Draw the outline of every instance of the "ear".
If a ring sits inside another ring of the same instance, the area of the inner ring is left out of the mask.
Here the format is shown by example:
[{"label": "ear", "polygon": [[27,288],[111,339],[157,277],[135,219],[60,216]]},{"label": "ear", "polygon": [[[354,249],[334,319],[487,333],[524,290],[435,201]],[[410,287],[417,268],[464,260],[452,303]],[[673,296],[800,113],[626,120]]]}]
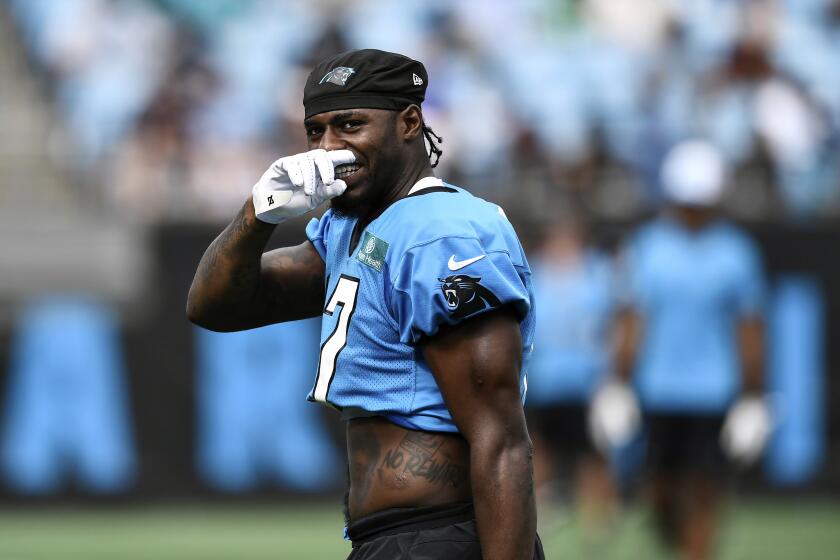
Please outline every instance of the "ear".
[{"label": "ear", "polygon": [[397,118],[397,134],[406,141],[410,143],[418,137],[422,135],[423,121],[421,109],[415,103],[407,107],[398,113]]}]

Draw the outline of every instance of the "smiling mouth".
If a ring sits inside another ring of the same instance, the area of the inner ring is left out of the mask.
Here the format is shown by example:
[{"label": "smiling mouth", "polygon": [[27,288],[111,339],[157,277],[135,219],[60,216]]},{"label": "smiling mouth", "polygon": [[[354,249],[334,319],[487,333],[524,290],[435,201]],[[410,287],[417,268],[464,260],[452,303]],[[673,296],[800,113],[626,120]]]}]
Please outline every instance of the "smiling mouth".
[{"label": "smiling mouth", "polygon": [[354,175],[361,167],[360,165],[355,163],[345,164],[340,165],[335,168],[335,178],[343,180],[347,179]]}]

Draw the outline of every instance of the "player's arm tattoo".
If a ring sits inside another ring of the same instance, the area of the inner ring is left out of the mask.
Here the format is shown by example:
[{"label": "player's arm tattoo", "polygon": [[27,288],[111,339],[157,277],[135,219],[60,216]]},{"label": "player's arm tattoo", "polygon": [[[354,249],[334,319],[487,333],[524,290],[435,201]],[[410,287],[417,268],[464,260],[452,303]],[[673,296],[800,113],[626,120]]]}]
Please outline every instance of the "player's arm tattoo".
[{"label": "player's arm tattoo", "polygon": [[309,241],[299,246],[280,249],[264,254],[264,249],[275,227],[256,220],[252,204],[249,200],[238,215],[210,245],[199,263],[187,300],[187,315],[193,322],[210,329],[222,331],[241,330],[278,322],[320,315],[323,302],[324,263]]},{"label": "player's arm tattoo", "polygon": [[457,459],[450,456],[441,448],[445,440],[444,436],[426,432],[408,431],[398,445],[386,451],[377,471],[380,481],[396,488],[408,487],[412,476],[443,487],[458,488],[468,480],[468,466]]}]

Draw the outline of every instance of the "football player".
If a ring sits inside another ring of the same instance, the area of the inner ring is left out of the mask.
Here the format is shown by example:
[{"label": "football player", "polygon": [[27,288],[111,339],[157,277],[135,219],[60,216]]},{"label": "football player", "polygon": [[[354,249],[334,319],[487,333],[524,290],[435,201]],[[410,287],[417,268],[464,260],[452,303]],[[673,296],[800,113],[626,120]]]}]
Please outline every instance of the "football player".
[{"label": "football player", "polygon": [[526,411],[530,433],[535,446],[535,479],[538,499],[546,505],[560,497],[561,482],[572,477],[580,532],[590,556],[598,557],[608,543],[617,511],[617,492],[607,459],[608,454],[599,452],[597,440],[589,434],[588,409],[590,401],[609,371],[610,332],[616,305],[616,280],[612,258],[589,241],[588,228],[577,211],[567,211],[568,216],[554,217],[532,264],[535,293],[540,305],[536,326],[535,348],[529,370],[529,396]]},{"label": "football player", "polygon": [[[228,331],[317,316],[322,317],[320,362],[308,400],[337,409],[346,423],[349,480],[346,534],[353,542],[352,559],[434,558],[532,559],[544,556],[537,536],[530,443],[522,408],[526,385],[524,371],[533,338],[534,310],[529,267],[517,236],[501,208],[433,176],[431,157],[440,158],[439,139],[424,122],[421,107],[429,77],[422,63],[400,55],[372,49],[340,54],[317,65],[306,81],[303,100],[309,152],[277,159],[254,186],[253,195],[233,221],[208,248],[199,265],[188,297],[187,314],[193,322],[213,330]],[[263,253],[275,224],[314,209],[328,200],[331,208],[308,224],[304,244]]]},{"label": "football player", "polygon": [[[698,139],[680,143],[667,154],[660,174],[668,205],[663,215],[637,230],[626,251],[628,291],[627,306],[619,318],[618,378],[633,382],[641,404],[647,428],[652,507],[661,537],[679,551],[680,558],[705,559],[713,557],[716,532],[725,482],[736,463],[747,464],[757,459],[770,432],[769,408],[763,393],[763,302],[765,287],[759,252],[751,238],[736,226],[720,217],[717,207],[726,186],[724,159],[714,146]],[[604,426],[611,425],[610,417],[630,417],[620,411],[633,408],[624,402],[633,399],[633,391],[613,383],[611,397],[593,405]]]}]

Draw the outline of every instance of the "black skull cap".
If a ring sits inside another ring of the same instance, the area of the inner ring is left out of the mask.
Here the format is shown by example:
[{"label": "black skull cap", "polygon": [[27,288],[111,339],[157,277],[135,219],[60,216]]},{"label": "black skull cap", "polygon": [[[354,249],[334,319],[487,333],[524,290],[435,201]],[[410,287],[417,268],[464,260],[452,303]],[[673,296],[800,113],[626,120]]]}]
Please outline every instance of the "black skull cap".
[{"label": "black skull cap", "polygon": [[327,111],[362,108],[401,110],[412,104],[420,105],[424,99],[428,80],[426,69],[420,62],[399,54],[373,49],[363,49],[341,53],[319,63],[308,76],[304,90],[303,102],[305,111],[305,118]]}]

